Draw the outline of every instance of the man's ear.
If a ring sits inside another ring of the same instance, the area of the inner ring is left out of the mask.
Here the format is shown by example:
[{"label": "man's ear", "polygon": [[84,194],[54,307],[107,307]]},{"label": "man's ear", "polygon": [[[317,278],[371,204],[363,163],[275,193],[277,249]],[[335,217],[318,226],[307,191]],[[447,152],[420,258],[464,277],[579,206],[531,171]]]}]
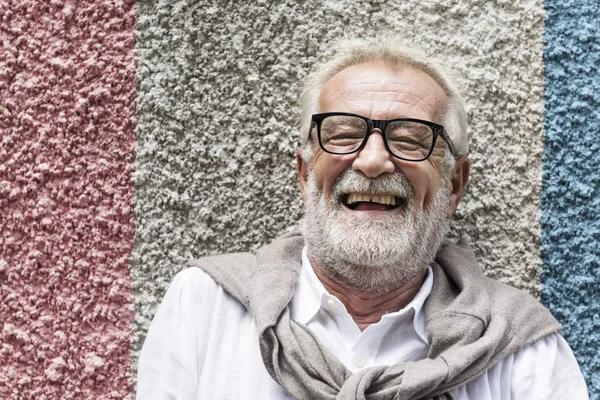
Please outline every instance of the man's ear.
[{"label": "man's ear", "polygon": [[448,180],[449,190],[449,203],[448,207],[447,218],[451,217],[457,208],[467,184],[469,177],[471,163],[467,156],[460,156],[456,161],[452,172]]},{"label": "man's ear", "polygon": [[308,170],[308,166],[302,157],[303,149],[299,147],[296,151],[297,171],[301,193],[304,202],[306,202],[306,192],[307,182]]}]

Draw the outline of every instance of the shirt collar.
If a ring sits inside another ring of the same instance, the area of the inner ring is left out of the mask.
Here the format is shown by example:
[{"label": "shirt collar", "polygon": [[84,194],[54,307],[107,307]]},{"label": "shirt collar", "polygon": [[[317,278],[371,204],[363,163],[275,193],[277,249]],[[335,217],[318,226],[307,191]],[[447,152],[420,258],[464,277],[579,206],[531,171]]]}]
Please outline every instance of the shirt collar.
[{"label": "shirt collar", "polygon": [[[307,253],[307,247],[305,246],[302,252],[302,265],[298,281],[296,282],[295,289],[290,305],[290,311],[292,319],[297,322],[307,325],[314,316],[318,313],[322,306],[324,298],[334,297],[329,294],[318,279],[308,258]],[[413,315],[413,326],[418,336],[426,343],[428,343],[425,319],[423,307],[426,300],[431,292],[433,285],[433,273],[431,267],[428,267],[427,275],[421,287],[416,295],[403,309],[383,316],[387,319],[392,319],[401,318],[409,312]]]},{"label": "shirt collar", "polygon": [[317,313],[321,307],[321,301],[324,296],[329,295],[317,277],[307,256],[307,248],[305,245],[302,251],[302,265],[291,303],[290,311],[292,319],[298,322],[306,325]]}]

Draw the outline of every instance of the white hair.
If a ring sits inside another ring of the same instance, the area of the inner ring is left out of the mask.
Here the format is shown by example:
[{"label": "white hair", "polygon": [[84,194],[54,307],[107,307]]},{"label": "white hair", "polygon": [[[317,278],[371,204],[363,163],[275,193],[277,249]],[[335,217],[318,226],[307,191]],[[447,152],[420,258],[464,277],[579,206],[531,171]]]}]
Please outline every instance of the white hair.
[{"label": "white hair", "polygon": [[[318,100],[325,83],[339,72],[349,67],[373,61],[383,61],[395,67],[400,66],[415,68],[429,75],[444,91],[448,99],[448,104],[443,120],[443,125],[455,148],[456,156],[466,156],[468,152],[468,145],[467,118],[464,101],[452,77],[452,73],[439,61],[415,49],[406,46],[399,37],[389,35],[372,39],[343,39],[334,46],[339,49],[328,62],[307,77],[305,85],[301,95],[301,117],[300,138],[303,149],[302,158],[307,163],[312,159],[312,149],[308,139],[312,114],[319,112],[318,105]],[[446,168],[454,164],[454,158],[447,156],[444,163]]]}]

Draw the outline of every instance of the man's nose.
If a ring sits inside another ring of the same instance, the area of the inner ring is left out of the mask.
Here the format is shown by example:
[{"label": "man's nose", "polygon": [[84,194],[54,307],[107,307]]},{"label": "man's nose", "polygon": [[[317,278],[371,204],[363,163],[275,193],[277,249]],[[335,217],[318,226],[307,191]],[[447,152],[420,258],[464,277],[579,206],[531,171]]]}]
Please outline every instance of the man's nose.
[{"label": "man's nose", "polygon": [[393,156],[387,151],[381,131],[377,128],[370,135],[365,145],[357,154],[352,165],[353,169],[360,171],[370,178],[374,178],[385,173],[393,173],[395,170],[395,165],[392,159]]}]

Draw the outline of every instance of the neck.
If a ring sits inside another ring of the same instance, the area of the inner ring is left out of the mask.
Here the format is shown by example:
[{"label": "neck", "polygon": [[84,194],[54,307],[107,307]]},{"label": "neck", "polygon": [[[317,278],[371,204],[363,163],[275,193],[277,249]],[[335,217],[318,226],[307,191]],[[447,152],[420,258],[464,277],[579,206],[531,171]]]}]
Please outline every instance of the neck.
[{"label": "neck", "polygon": [[368,293],[352,286],[330,273],[325,269],[315,266],[314,270],[317,277],[323,285],[329,294],[336,296],[344,305],[361,331],[363,331],[370,325],[378,322],[385,314],[397,311],[403,308],[411,302],[420,289],[426,276],[427,270],[426,270],[409,280],[391,288],[383,293]]}]

